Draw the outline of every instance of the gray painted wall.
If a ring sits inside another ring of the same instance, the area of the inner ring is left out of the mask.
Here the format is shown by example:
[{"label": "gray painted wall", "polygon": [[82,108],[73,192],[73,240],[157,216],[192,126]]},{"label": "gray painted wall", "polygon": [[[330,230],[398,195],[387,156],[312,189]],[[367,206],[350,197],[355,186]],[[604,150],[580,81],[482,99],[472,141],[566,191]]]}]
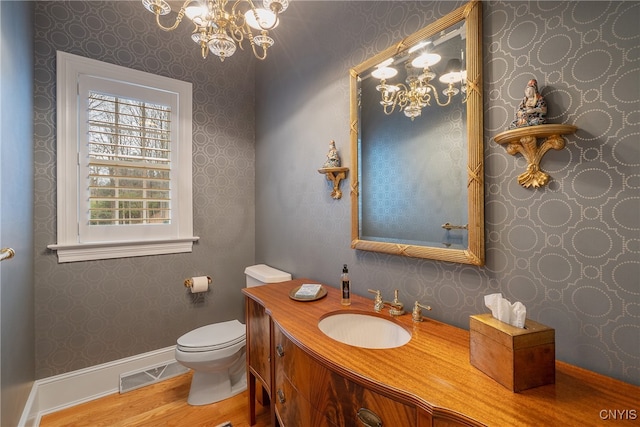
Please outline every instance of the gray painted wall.
[{"label": "gray painted wall", "polygon": [[3,261],[0,267],[0,328],[1,413],[0,426],[17,426],[33,383],[35,362],[34,346],[33,229],[33,123],[32,119],[33,103],[33,40],[31,30],[33,22],[33,2],[10,2],[2,1],[0,5],[0,135],[0,231],[0,247],[12,247],[16,252],[14,259]]},{"label": "gray painted wall", "polygon": [[[347,183],[342,183],[343,199],[332,200],[328,181],[316,171],[324,162],[329,140],[335,140],[343,161],[349,166],[349,69],[454,8],[462,2],[292,2],[277,33],[281,41],[268,61],[257,66],[256,114],[256,260],[336,287],[343,262],[349,264],[354,293],[369,296],[367,288],[381,289],[385,298],[391,298],[396,287],[405,306],[416,300],[432,305],[431,317],[467,329],[470,315],[487,311],[482,296],[496,292],[527,305],[529,318],[556,328],[556,358],[635,384],[640,382],[640,224],[639,213],[640,163],[638,93],[640,2],[552,2],[548,1],[488,2],[484,4],[483,49],[485,116],[486,267],[476,267],[350,250],[350,205]],[[523,189],[515,179],[527,166],[520,156],[511,156],[491,138],[509,126],[528,80],[535,77],[549,105],[549,121],[576,125],[580,130],[568,138],[567,149],[547,153],[541,165],[553,179],[544,189]]]},{"label": "gray painted wall", "polygon": [[[174,345],[177,338],[187,331],[209,323],[244,317],[241,289],[245,284],[244,269],[254,261],[254,62],[251,56],[241,52],[221,63],[215,56],[202,60],[199,47],[191,40],[191,25],[184,23],[174,33],[166,33],[155,26],[155,17],[144,9],[139,1],[70,2],[46,1],[35,3],[35,313],[36,378],[43,378]],[[194,232],[201,240],[194,245],[193,253],[59,264],[55,253],[46,246],[56,242],[56,49],[193,83],[193,168]],[[184,278],[209,274],[215,282],[208,293],[192,296],[183,285]]]}]

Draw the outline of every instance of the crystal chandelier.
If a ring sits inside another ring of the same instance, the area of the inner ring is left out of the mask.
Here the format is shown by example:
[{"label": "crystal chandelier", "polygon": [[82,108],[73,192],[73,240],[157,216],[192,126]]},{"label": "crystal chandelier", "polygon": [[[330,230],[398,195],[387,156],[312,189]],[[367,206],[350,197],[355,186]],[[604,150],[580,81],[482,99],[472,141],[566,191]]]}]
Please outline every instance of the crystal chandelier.
[{"label": "crystal chandelier", "polygon": [[[443,107],[449,105],[453,97],[461,92],[454,85],[461,82],[461,91],[466,93],[466,72],[461,69],[461,61],[456,58],[449,60],[444,74],[438,80],[447,86],[442,92],[447,98],[445,102],[441,102],[436,88],[431,82],[437,75],[429,68],[441,61],[441,56],[434,53],[424,53],[405,63],[406,77],[406,85],[402,83],[396,84],[387,84],[386,80],[395,76],[399,72],[389,65],[393,64],[393,57],[378,65],[371,75],[375,78],[382,80],[376,88],[381,94],[381,99],[380,103],[383,107],[385,114],[391,115],[396,107],[412,120],[420,116],[424,107],[431,105],[431,100],[435,99],[436,104]],[[462,102],[467,101],[463,98]]]},{"label": "crystal chandelier", "polygon": [[236,43],[243,50],[242,43],[247,38],[257,59],[262,60],[266,58],[268,48],[274,44],[274,40],[268,35],[268,31],[275,28],[279,22],[279,14],[285,11],[289,4],[289,0],[263,0],[263,8],[257,8],[252,0],[237,0],[233,2],[226,0],[186,0],[179,10],[175,23],[169,27],[162,25],[160,21],[160,16],[171,12],[171,8],[168,2],[164,0],[142,0],[142,4],[146,9],[155,14],[157,24],[162,30],[171,31],[177,28],[185,15],[196,25],[191,37],[201,48],[203,58],[207,57],[209,50],[222,61],[236,52]]}]

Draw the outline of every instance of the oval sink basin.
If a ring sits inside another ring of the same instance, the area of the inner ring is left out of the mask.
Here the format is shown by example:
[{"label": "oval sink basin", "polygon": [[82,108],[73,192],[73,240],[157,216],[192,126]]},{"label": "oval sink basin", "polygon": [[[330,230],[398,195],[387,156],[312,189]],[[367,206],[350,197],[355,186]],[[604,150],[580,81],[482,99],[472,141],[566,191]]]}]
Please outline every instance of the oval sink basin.
[{"label": "oval sink basin", "polygon": [[360,313],[348,313],[341,312],[330,314],[319,321],[318,326],[323,333],[334,340],[357,347],[372,349],[385,349],[399,347],[407,343],[411,338],[411,334],[400,325],[390,320],[370,314]]}]

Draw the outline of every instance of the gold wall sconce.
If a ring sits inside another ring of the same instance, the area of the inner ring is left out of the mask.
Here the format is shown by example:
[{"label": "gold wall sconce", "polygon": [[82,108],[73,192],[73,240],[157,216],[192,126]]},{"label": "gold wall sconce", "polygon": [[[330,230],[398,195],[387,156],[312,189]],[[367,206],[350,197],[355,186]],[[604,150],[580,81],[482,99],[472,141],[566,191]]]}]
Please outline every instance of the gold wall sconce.
[{"label": "gold wall sconce", "polygon": [[[576,132],[577,127],[572,125],[556,124],[542,124],[538,125],[522,127],[505,131],[498,134],[494,137],[496,143],[504,145],[508,153],[514,156],[520,152],[527,161],[527,166],[526,171],[518,176],[518,183],[526,188],[531,187],[537,188],[546,185],[549,180],[549,175],[540,169],[540,162],[545,153],[551,149],[560,150],[565,147],[565,141],[562,135],[572,134]],[[542,143],[538,143],[538,139],[542,139]]]},{"label": "gold wall sconce", "polygon": [[339,187],[341,180],[345,179],[349,168],[345,167],[329,167],[325,168],[318,169],[318,172],[325,175],[328,181],[333,182],[333,189],[331,193],[331,197],[335,199],[340,199],[342,196],[342,192]]}]

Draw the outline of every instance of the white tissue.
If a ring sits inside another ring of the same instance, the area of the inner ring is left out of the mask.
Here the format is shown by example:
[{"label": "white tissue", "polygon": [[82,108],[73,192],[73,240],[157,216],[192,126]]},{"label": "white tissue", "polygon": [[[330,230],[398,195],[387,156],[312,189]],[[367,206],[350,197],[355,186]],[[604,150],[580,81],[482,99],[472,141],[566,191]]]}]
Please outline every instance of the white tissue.
[{"label": "white tissue", "polygon": [[512,308],[510,324],[519,328],[525,328],[526,312],[526,307],[520,302],[515,302],[512,306]]},{"label": "white tissue", "polygon": [[501,293],[497,293],[484,296],[485,304],[491,311],[494,318],[519,328],[524,328],[526,316],[526,307],[520,302],[516,302],[512,305],[507,299],[503,298]]}]

